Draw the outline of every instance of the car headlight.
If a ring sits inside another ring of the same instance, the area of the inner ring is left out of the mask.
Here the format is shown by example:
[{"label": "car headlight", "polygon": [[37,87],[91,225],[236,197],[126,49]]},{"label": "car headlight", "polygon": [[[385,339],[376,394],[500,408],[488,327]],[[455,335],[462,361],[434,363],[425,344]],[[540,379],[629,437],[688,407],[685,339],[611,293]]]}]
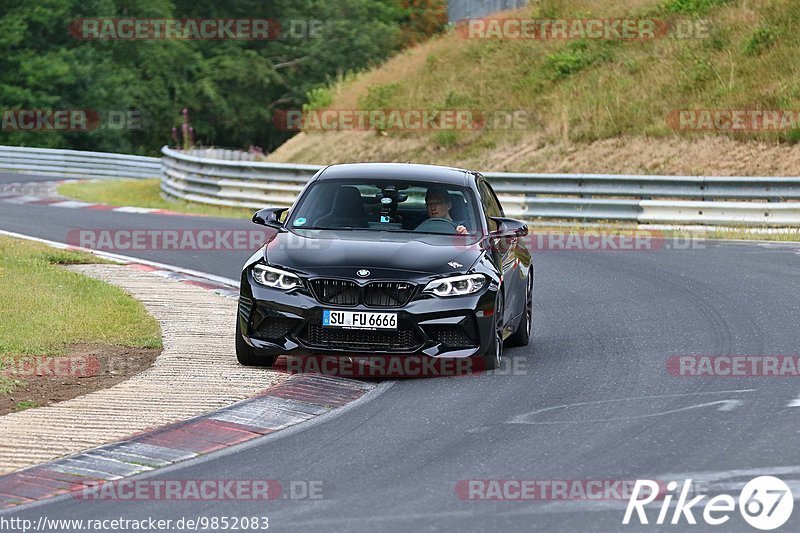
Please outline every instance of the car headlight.
[{"label": "car headlight", "polygon": [[483,288],[486,283],[487,279],[483,274],[470,274],[439,279],[432,281],[425,287],[424,291],[441,297],[458,296],[471,294],[476,292]]},{"label": "car headlight", "polygon": [[297,287],[301,285],[301,281],[299,277],[289,272],[265,265],[258,264],[253,267],[252,273],[254,279],[258,284],[273,288],[284,290],[289,290]]}]

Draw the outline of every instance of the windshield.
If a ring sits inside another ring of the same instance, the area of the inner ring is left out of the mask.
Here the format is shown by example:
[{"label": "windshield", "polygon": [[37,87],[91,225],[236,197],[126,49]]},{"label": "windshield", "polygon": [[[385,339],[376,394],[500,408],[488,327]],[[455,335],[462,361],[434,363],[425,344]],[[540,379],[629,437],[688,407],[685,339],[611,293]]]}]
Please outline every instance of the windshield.
[{"label": "windshield", "polygon": [[286,225],[293,229],[323,229],[340,230],[355,229],[379,231],[410,232],[424,234],[472,234],[478,231],[477,205],[474,194],[469,188],[448,184],[412,181],[362,179],[358,180],[324,180],[313,183],[299,200]]}]

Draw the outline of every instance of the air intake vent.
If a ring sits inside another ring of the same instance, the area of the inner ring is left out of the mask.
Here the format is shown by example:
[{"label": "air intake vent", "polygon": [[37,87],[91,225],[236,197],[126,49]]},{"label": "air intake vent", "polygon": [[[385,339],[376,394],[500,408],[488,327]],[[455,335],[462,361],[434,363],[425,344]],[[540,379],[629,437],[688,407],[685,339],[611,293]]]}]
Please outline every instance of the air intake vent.
[{"label": "air intake vent", "polygon": [[359,303],[360,295],[360,289],[354,282],[329,279],[318,279],[310,282],[313,291],[317,300],[323,303],[342,305],[355,305]]},{"label": "air intake vent", "polygon": [[410,299],[414,291],[414,286],[408,283],[400,282],[371,282],[362,289],[363,303],[368,306],[379,307],[400,307],[405,305]]},{"label": "air intake vent", "polygon": [[258,307],[254,310],[251,328],[252,336],[262,339],[272,341],[281,340],[291,333],[294,328],[298,326],[299,320],[290,318],[269,315],[262,309]]},{"label": "air intake vent", "polygon": [[331,279],[317,279],[310,282],[315,297],[322,303],[340,305],[354,305],[361,304],[372,307],[401,307],[406,305],[413,295],[415,286],[405,282],[372,282],[363,287],[358,286],[355,282]]},{"label": "air intake vent", "polygon": [[353,330],[329,328],[325,328],[319,325],[314,324],[307,327],[305,338],[300,340],[311,347],[345,350],[368,350],[382,352],[395,352],[412,351],[421,346],[421,341],[412,329],[401,329],[397,331],[365,330]]}]

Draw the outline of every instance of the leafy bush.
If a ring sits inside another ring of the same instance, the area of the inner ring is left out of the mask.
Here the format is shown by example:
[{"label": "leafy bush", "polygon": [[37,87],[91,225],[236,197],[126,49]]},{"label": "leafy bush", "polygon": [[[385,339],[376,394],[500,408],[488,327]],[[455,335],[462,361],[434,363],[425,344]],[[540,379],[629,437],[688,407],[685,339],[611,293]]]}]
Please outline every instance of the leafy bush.
[{"label": "leafy bush", "polygon": [[678,13],[691,15],[693,16],[702,15],[706,13],[711,9],[731,2],[731,0],[667,0],[663,8],[669,13]]},{"label": "leafy bush", "polygon": [[436,145],[442,148],[449,148],[454,146],[457,144],[459,136],[457,131],[453,130],[443,130],[435,133],[433,136],[434,141]]},{"label": "leafy bush", "polygon": [[366,110],[375,110],[386,109],[390,107],[392,97],[396,94],[400,87],[399,83],[389,83],[391,84],[376,85],[368,88],[366,96],[359,98],[359,108]]},{"label": "leafy bush", "polygon": [[590,44],[584,41],[571,42],[564,50],[549,55],[547,59],[547,66],[550,79],[565,79],[589,66],[600,63],[610,61],[613,56],[607,43],[594,42]]},{"label": "leafy bush", "polygon": [[312,89],[306,93],[307,102],[303,107],[304,112],[306,112],[325,108],[331,105],[333,98],[330,88],[326,87],[319,87]]},{"label": "leafy bush", "polygon": [[776,32],[772,29],[768,27],[762,27],[755,30],[755,31],[745,43],[744,48],[744,53],[749,56],[758,55],[764,49],[770,46],[777,38]]},{"label": "leafy bush", "polygon": [[439,106],[434,106],[435,108],[442,109],[468,109],[477,105],[473,97],[468,94],[461,92],[451,90],[445,95],[444,102]]},{"label": "leafy bush", "polygon": [[401,24],[401,46],[405,47],[425,41],[431,36],[442,32],[447,24],[447,0],[400,0],[401,7],[404,12],[404,17]]},{"label": "leafy bush", "polygon": [[785,139],[788,143],[793,145],[800,144],[800,129],[793,129],[788,131],[785,135]]}]

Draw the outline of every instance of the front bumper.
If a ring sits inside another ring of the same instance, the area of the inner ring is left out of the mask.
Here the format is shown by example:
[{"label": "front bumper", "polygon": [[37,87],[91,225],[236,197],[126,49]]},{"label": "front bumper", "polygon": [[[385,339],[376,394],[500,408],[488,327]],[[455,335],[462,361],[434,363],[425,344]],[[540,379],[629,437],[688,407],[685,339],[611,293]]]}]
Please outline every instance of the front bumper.
[{"label": "front bumper", "polygon": [[[361,356],[428,356],[434,358],[462,358],[482,355],[493,349],[494,314],[497,290],[497,286],[491,283],[474,295],[445,298],[417,294],[405,306],[378,308],[361,305],[341,306],[321,303],[310,294],[299,291],[288,293],[254,284],[245,274],[242,280],[238,317],[244,340],[260,354],[267,356],[283,355],[356,357]],[[325,309],[374,312],[390,312],[398,314],[398,331],[322,328],[322,314]]]}]

